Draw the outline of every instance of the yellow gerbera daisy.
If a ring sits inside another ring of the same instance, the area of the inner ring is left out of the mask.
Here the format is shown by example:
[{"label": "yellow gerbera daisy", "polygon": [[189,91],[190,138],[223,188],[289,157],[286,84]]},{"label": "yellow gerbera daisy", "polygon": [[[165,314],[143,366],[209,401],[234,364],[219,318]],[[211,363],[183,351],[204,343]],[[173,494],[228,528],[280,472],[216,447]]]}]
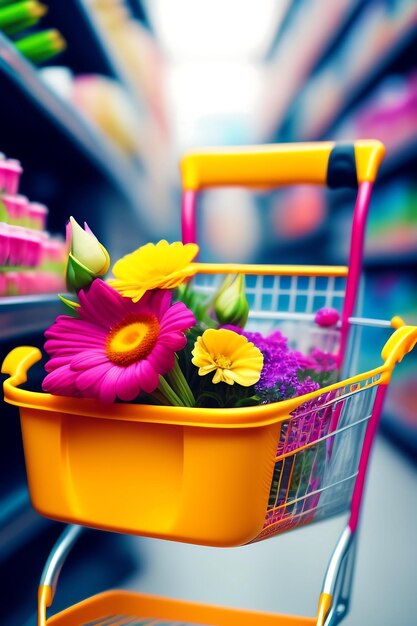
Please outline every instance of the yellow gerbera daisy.
[{"label": "yellow gerbera daisy", "polygon": [[208,329],[198,338],[194,345],[192,363],[199,368],[198,375],[203,376],[215,370],[212,382],[216,384],[222,382],[232,385],[236,383],[248,387],[258,382],[263,365],[263,356],[259,349],[244,336],[227,329]]},{"label": "yellow gerbera daisy", "polygon": [[173,289],[182,283],[184,279],[196,273],[196,268],[191,262],[197,254],[199,249],[197,244],[184,244],[177,242],[170,244],[165,240],[161,240],[157,244],[149,243],[139,248],[132,253],[125,256],[116,262],[112,270],[115,278],[108,281],[111,286],[122,295],[130,298],[135,302],[139,301],[146,291],[157,288],[166,289]]}]

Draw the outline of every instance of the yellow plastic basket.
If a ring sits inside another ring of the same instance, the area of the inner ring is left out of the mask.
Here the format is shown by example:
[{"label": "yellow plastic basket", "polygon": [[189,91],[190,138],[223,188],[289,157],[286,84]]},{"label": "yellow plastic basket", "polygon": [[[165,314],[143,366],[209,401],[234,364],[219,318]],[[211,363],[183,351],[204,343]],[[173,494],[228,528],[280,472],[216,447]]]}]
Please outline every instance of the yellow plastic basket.
[{"label": "yellow plastic basket", "polygon": [[[11,375],[4,383],[5,401],[19,406],[30,495],[34,507],[39,513],[58,520],[122,532],[215,546],[240,545],[347,510],[350,506],[365,433],[374,409],[378,389],[387,385],[396,361],[401,359],[417,340],[417,328],[404,326],[394,332],[383,351],[383,365],[307,395],[280,402],[252,407],[225,409],[205,409],[124,404],[103,405],[94,400],[61,397],[23,390],[27,369],[42,356],[37,348],[22,347],[14,349],[3,362],[3,372]],[[298,277],[285,275],[287,270],[249,267],[203,266],[195,287],[206,291],[215,288],[215,280],[227,271],[245,271],[251,310],[250,327],[265,330],[282,327],[293,348],[321,347],[337,353],[339,331],[318,328],[309,315],[288,311],[288,300],[283,285],[290,283],[294,308],[299,297],[315,310],[315,299],[327,296],[329,306],[343,299],[343,267],[312,275],[312,268],[305,268]],[[282,297],[286,311],[282,311],[274,298],[275,289]],[[315,291],[306,296],[306,287]],[[352,334],[352,346],[357,346]]]}]

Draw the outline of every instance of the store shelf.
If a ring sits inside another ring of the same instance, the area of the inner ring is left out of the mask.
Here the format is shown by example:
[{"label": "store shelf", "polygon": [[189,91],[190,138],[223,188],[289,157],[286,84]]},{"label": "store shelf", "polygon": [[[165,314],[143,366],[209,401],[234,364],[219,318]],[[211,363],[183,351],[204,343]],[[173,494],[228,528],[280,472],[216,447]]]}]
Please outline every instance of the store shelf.
[{"label": "store shelf", "polygon": [[132,175],[136,176],[137,171],[127,158],[101,133],[79,114],[71,105],[60,98],[41,80],[36,71],[16,50],[14,46],[0,33],[0,70],[6,74],[18,85],[22,92],[47,114],[51,122],[59,126],[76,145],[112,180],[127,197],[131,197],[132,191],[130,181]]},{"label": "store shelf", "polygon": [[364,267],[365,271],[370,270],[382,270],[385,272],[392,270],[392,269],[405,270],[413,268],[417,268],[417,252],[409,251],[402,254],[398,253],[389,253],[372,256],[364,260]]},{"label": "store shelf", "polygon": [[145,9],[142,4],[141,0],[129,0],[128,3],[132,14],[134,18],[138,19],[141,23],[141,24],[149,29],[150,26],[147,13]]},{"label": "store shelf", "polygon": [[77,11],[82,22],[87,26],[96,45],[101,51],[108,65],[112,72],[113,77],[117,78],[125,87],[137,105],[139,109],[143,109],[143,104],[137,99],[137,88],[133,83],[118,57],[113,52],[107,37],[94,10],[90,8],[88,0],[72,0],[74,1],[66,4],[73,5],[72,10]]},{"label": "store shelf", "polygon": [[314,129],[303,138],[308,139],[324,139],[330,136],[334,129],[363,97],[367,93],[373,89],[378,82],[389,70],[406,50],[411,47],[417,36],[416,14],[413,19],[397,35],[396,39],[385,51],[385,53],[378,57],[371,69],[360,76],[351,84],[348,78],[343,84],[343,92],[339,94],[337,101],[343,103],[341,107],[332,109],[330,108],[328,116],[325,122],[315,126],[313,115],[310,124],[310,128]]},{"label": "store shelf", "polygon": [[[292,106],[310,78],[331,55],[363,7],[364,0],[345,1],[333,4],[332,9],[334,13],[333,19],[329,22],[328,7],[325,3],[317,4],[317,10],[322,12],[321,16],[317,11],[312,3],[309,9],[311,13],[311,20],[305,13],[305,6],[299,3],[290,3],[286,16],[275,38],[268,61],[274,65],[274,56],[281,56],[282,62],[273,73],[269,82],[271,90],[275,91],[280,99],[285,95],[285,102],[272,111],[270,120],[267,129],[262,130],[268,139],[272,137],[273,142],[280,141],[284,138],[286,125],[291,116]],[[291,80],[286,82],[285,92],[278,90],[275,75],[278,82],[282,79],[281,71],[288,65],[287,61],[289,56],[293,57],[291,65]],[[321,29],[315,35],[306,38],[302,32],[303,26],[312,20],[321,24]],[[268,100],[273,101],[273,96],[268,96]],[[287,50],[281,49],[287,47]]]},{"label": "store shelf", "polygon": [[392,152],[388,152],[387,156],[382,163],[377,181],[383,180],[402,169],[406,168],[417,160],[417,135],[414,135],[405,142],[405,143]]},{"label": "store shelf", "polygon": [[[57,151],[64,155],[69,143],[78,156],[77,160],[71,159],[71,165],[76,166],[80,156],[86,162],[91,165],[122,195],[133,212],[135,219],[140,222],[143,233],[148,233],[155,227],[144,207],[149,204],[146,198],[146,185],[144,168],[141,163],[125,156],[116,145],[86,119],[70,104],[56,94],[42,81],[35,68],[20,55],[8,39],[0,33],[0,82],[2,76],[12,83],[22,97],[22,106],[16,106],[16,115],[21,117],[30,130],[30,115],[36,109],[41,112],[44,129],[42,136],[43,144],[39,148],[45,151],[45,146],[51,141],[51,151]],[[51,126],[58,130],[60,140],[64,139],[61,150],[57,150],[56,141],[49,140]],[[18,143],[19,138],[15,132],[13,138],[14,145]],[[33,132],[40,132],[38,128],[33,128]],[[4,96],[10,96],[5,89]],[[3,142],[1,148],[6,149]],[[22,108],[26,109],[23,115]]]},{"label": "store shelf", "polygon": [[[69,67],[77,74],[100,74],[113,78],[123,85],[131,97],[133,103],[140,112],[143,108],[143,103],[137,97],[137,88],[133,86],[124,66],[115,53],[88,0],[72,0],[68,2],[61,2],[49,3],[47,15],[42,19],[42,23],[51,28],[57,28],[64,36],[68,44],[65,52],[61,54],[59,63]],[[141,14],[139,7],[135,12]]]},{"label": "store shelf", "polygon": [[6,341],[20,336],[44,331],[55,319],[57,315],[63,313],[63,306],[56,294],[49,295],[5,297],[0,297],[0,325],[2,329],[1,340]]},{"label": "store shelf", "polygon": [[80,0],[73,0],[65,2],[48,2],[48,13],[42,18],[42,25],[47,28],[56,28],[61,32],[67,43],[67,48],[59,57],[59,65],[69,66],[75,73],[99,74],[120,80],[119,68],[107,43],[91,18],[90,13],[85,3]]}]

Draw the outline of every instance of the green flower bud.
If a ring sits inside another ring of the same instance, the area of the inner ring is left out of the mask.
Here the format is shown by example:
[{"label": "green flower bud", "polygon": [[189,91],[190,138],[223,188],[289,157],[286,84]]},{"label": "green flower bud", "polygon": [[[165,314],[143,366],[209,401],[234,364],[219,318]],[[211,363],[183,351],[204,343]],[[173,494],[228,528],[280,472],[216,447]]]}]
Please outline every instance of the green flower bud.
[{"label": "green flower bud", "polygon": [[88,287],[96,277],[102,276],[108,271],[110,264],[110,258],[108,253],[89,228],[85,222],[85,230],[71,216],[67,228],[67,243],[69,250],[69,255],[66,273],[67,288],[71,291],[77,292],[81,289]]},{"label": "green flower bud", "polygon": [[213,303],[215,312],[220,324],[224,325],[228,324],[238,326],[243,328],[247,322],[249,311],[249,307],[245,293],[245,279],[243,274],[227,275],[215,298]]}]

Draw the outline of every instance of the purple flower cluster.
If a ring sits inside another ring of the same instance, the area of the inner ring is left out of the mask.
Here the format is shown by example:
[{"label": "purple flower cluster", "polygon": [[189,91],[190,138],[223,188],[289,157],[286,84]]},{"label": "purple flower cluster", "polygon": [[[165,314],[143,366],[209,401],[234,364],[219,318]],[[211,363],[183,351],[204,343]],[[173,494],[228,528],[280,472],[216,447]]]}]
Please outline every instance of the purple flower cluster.
[{"label": "purple flower cluster", "polygon": [[298,395],[302,395],[314,391],[319,388],[319,384],[309,377],[300,377],[299,372],[309,367],[309,359],[300,353],[289,349],[287,339],[280,331],[276,331],[264,338],[260,333],[243,333],[262,353],[264,357],[264,364],[260,379],[255,388],[264,401],[275,401]]},{"label": "purple flower cluster", "polygon": [[309,393],[318,389],[332,380],[328,380],[332,374],[336,375],[336,360],[331,354],[324,352],[317,348],[312,350],[310,355],[305,355],[298,351],[289,349],[287,338],[278,330],[265,337],[260,332],[247,332],[239,327],[228,325],[223,327],[243,335],[250,341],[263,353],[264,363],[260,378],[254,388],[262,403],[274,402]]}]

